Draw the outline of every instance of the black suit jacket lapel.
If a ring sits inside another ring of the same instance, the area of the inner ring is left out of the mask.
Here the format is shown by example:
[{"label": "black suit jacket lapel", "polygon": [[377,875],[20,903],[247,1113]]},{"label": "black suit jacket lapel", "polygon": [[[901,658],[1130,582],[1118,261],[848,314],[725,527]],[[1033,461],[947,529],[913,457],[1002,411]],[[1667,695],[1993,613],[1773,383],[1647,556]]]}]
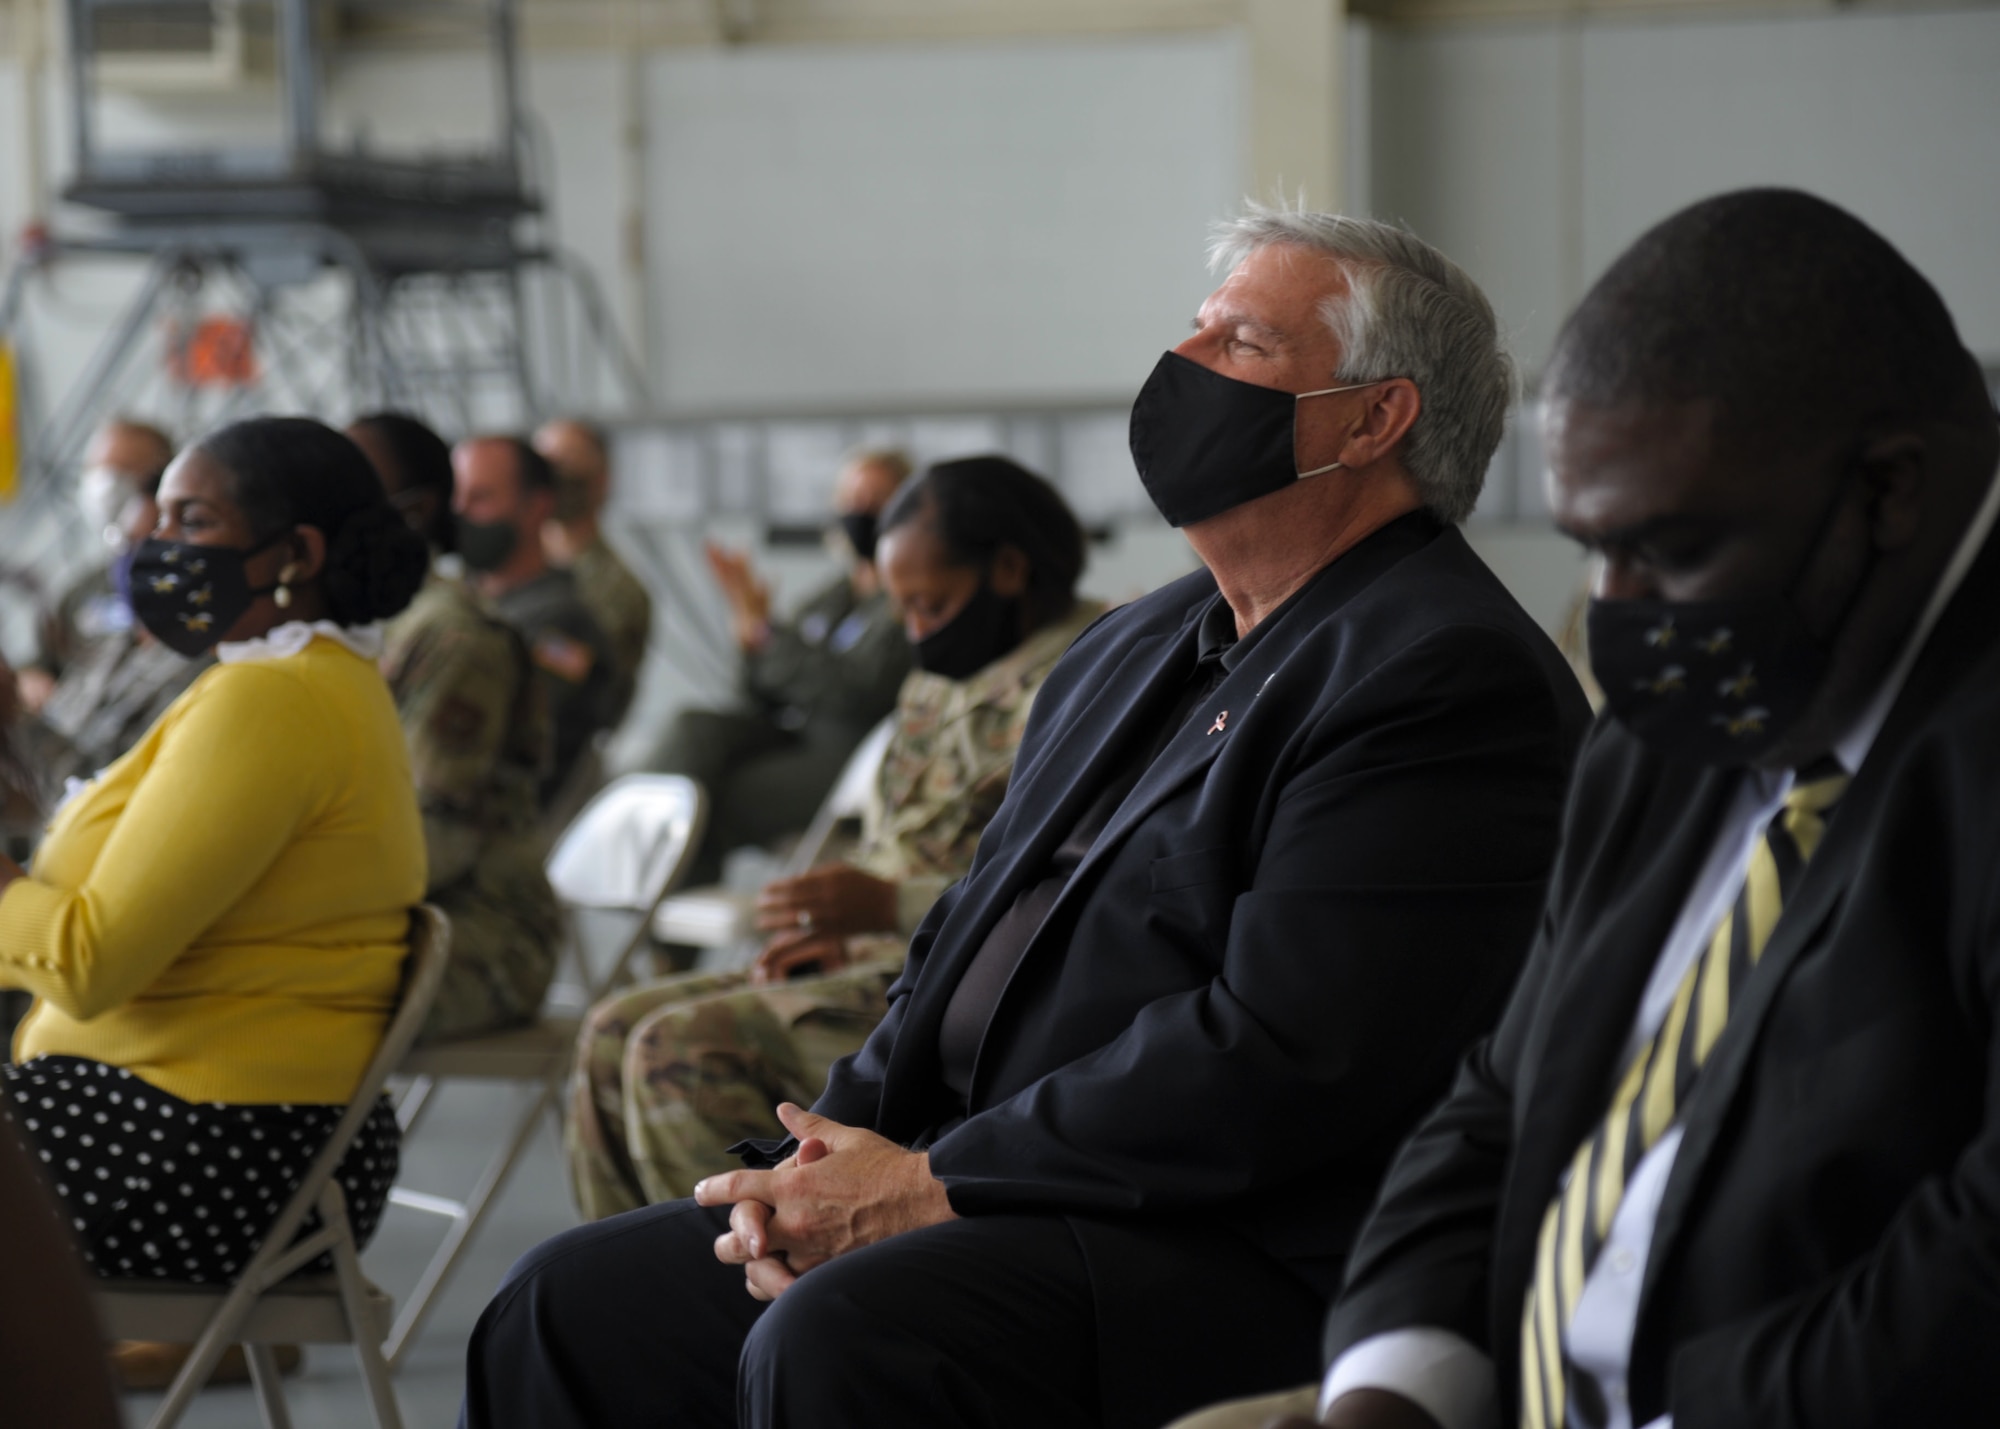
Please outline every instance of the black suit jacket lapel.
[{"label": "black suit jacket lapel", "polygon": [[[1048,930],[1066,927],[1068,906],[1091,891],[1096,870],[1116,854],[1134,829],[1186,784],[1200,776],[1225,750],[1232,730],[1241,728],[1258,696],[1301,643],[1301,635],[1338,616],[1338,610],[1392,566],[1435,540],[1464,541],[1455,529],[1440,530],[1426,514],[1412,513],[1378,530],[1323,571],[1289,605],[1276,612],[1234,669],[1194,710],[1140,778],[1081,861],[1004,986],[988,1028],[988,1037],[1001,1022],[1001,1010],[1027,967],[1046,947]],[[1164,708],[1169,681],[1162,679],[1119,715],[1120,720],[1135,720],[1149,699]],[[1194,673],[1193,617],[1180,633],[1185,663],[1170,667],[1184,679]],[[1080,816],[1081,804],[1059,824],[1055,839],[1045,839],[1038,869]],[[985,1059],[976,1059],[971,1098],[977,1105]]]},{"label": "black suit jacket lapel", "polygon": [[1972,661],[1983,656],[1994,640],[1990,614],[2000,596],[2000,539],[1991,537],[1938,623],[1833,820],[1790,906],[1786,907],[1754,974],[1746,983],[1688,1109],[1685,1134],[1664,1191],[1642,1287],[1632,1372],[1635,1402],[1658,1403],[1663,1392],[1664,1357],[1637,1354],[1636,1347],[1646,1343],[1657,1318],[1654,1293],[1684,1231],[1705,1170],[1728,1120],[1728,1111],[1755,1056],[1762,1028],[1800,957],[1818,943],[1862,863],[1888,782],[1894,778],[1895,751],[1907,743],[1925,720],[1946,701]]},{"label": "black suit jacket lapel", "polygon": [[[1039,822],[1015,838],[997,823],[986,832],[1006,850],[990,869],[982,869],[951,918],[952,937],[934,948],[934,964],[926,966],[915,990],[907,1021],[893,1048],[886,1087],[928,1087],[938,1082],[934,1072],[926,1077],[921,1069],[936,1059],[937,1027],[965,968],[995,924],[1029,882],[1038,877],[1104,783],[1106,772],[1125,753],[1124,739],[1140,727],[1145,710],[1166,700],[1194,668],[1194,630],[1207,600],[1197,601],[1177,629],[1139,637],[1110,669],[1090,677],[1092,691],[1027,768],[1018,767],[1006,800],[1008,818],[1031,810]],[[899,1114],[906,1109],[921,1123],[929,1108],[897,1108],[884,1104],[881,1127],[902,1127]]]},{"label": "black suit jacket lapel", "polygon": [[[1433,538],[1435,528],[1425,520],[1402,519],[1378,531],[1325,570],[1289,607],[1278,612],[1235,668],[1194,710],[1141,778],[1081,862],[1064,893],[1064,902],[1089,885],[1091,872],[1118,849],[1130,832],[1182,786],[1202,773],[1226,748],[1232,729],[1240,729],[1264,687],[1299,645],[1299,632],[1317,628],[1383,572]],[[1454,529],[1436,538],[1462,539]]]},{"label": "black suit jacket lapel", "polygon": [[1601,826],[1616,842],[1617,853],[1577,896],[1556,938],[1581,942],[1558,976],[1538,1018],[1541,1044],[1532,1066],[1532,1081],[1518,1092],[1517,1144],[1496,1242],[1494,1343],[1514,1342],[1540,1225],[1566,1166],[1608,1109],[1628,1037],[1653,968],[1717,836],[1718,823],[1739,782],[1736,776],[1667,767],[1619,734],[1629,745],[1625,776],[1606,798],[1608,806],[1633,805],[1633,815],[1622,825]]}]

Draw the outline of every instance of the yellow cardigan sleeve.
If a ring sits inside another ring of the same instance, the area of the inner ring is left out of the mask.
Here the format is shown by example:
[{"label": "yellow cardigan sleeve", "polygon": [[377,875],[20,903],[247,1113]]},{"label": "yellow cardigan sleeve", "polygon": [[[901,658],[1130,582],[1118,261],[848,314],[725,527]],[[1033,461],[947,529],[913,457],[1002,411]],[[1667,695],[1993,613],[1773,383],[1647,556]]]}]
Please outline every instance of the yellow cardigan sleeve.
[{"label": "yellow cardigan sleeve", "polygon": [[334,795],[332,771],[345,764],[342,734],[292,673],[250,662],[216,668],[167,718],[148,766],[81,886],[66,891],[32,877],[18,879],[0,895],[0,980],[25,988],[79,1022],[99,1015],[138,994],[263,876],[294,835]]}]

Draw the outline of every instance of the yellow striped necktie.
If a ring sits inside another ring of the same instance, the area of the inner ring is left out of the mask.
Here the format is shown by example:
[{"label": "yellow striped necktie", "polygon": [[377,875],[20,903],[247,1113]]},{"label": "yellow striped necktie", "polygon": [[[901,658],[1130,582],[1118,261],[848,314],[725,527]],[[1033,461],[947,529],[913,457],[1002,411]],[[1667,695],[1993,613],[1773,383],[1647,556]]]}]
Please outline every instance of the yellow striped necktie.
[{"label": "yellow striped necktie", "polygon": [[[1801,777],[1753,850],[1744,883],[1712,934],[1707,950],[1686,972],[1659,1032],[1634,1056],[1599,1126],[1576,1152],[1565,1184],[1552,1201],[1542,1223],[1522,1324],[1522,1424],[1525,1429],[1570,1429],[1603,1423],[1600,1405],[1579,1411],[1561,1340],[1636,1166],[1672,1125],[1720,1034],[1741,987],[1764,950],[1783,906],[1816,849],[1849,778],[1830,763]],[[1580,1386],[1592,1398],[1594,1385]]]}]

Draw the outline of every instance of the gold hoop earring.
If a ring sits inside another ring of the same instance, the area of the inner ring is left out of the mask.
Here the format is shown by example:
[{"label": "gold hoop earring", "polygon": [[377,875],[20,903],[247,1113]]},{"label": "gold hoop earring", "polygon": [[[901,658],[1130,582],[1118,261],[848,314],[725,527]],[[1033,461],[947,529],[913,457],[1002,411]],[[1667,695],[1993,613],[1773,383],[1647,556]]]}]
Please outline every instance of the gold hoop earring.
[{"label": "gold hoop earring", "polygon": [[292,593],[289,587],[289,583],[297,573],[296,563],[288,562],[279,573],[277,585],[273,594],[275,603],[281,610],[289,608],[292,602]]}]

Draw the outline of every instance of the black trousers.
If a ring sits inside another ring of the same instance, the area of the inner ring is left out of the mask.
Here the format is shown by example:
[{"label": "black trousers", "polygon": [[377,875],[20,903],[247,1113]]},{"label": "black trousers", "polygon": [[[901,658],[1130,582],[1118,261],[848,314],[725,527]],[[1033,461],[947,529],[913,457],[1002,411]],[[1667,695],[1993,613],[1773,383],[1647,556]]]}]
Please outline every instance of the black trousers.
[{"label": "black trousers", "polygon": [[712,1243],[726,1228],[726,1213],[679,1201],[632,1212],[557,1236],[520,1261],[480,1319],[468,1349],[465,1429],[735,1426],[897,1426],[1077,1429],[1099,1423],[1094,1308],[1085,1261],[1066,1222],[1056,1217],[979,1217],[906,1234],[819,1266],[767,1307],[746,1294],[740,1269],[715,1261]]}]

